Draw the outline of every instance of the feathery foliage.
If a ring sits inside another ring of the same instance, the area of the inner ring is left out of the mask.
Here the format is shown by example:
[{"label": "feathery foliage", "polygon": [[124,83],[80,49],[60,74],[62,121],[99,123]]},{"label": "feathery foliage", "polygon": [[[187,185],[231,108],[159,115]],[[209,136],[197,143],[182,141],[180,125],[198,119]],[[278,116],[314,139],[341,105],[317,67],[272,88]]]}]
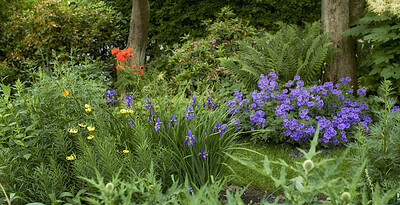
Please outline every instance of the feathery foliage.
[{"label": "feathery foliage", "polygon": [[261,74],[267,74],[270,72],[274,72],[278,75],[280,80],[287,81],[298,75],[307,83],[312,82],[317,80],[325,63],[330,64],[334,51],[331,47],[327,36],[320,33],[320,22],[315,22],[311,24],[306,23],[305,29],[295,25],[287,25],[283,23],[279,23],[281,29],[275,34],[266,33],[262,38],[254,38],[249,41],[242,41],[239,43],[240,47],[238,55],[228,58],[220,58],[221,62],[224,67],[239,80],[247,85],[248,88],[253,88]]}]

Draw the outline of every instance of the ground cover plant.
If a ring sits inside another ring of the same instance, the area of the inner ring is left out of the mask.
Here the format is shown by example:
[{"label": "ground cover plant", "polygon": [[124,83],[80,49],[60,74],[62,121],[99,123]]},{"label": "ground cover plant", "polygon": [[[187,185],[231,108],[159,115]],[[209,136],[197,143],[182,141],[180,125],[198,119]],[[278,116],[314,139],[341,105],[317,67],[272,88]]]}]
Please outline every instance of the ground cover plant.
[{"label": "ground cover plant", "polygon": [[[67,51],[58,46],[64,42],[49,31],[57,30],[57,26],[46,27],[47,21],[39,22],[47,47],[43,51],[47,57],[30,62],[30,51],[41,43],[27,40],[9,42],[18,50],[20,43],[33,43],[22,52],[26,57],[20,65],[29,77],[11,75],[20,71],[9,59],[0,64],[4,77],[0,87],[0,203],[9,204],[245,204],[242,196],[250,185],[263,190],[264,196],[255,203],[262,204],[310,204],[315,203],[338,204],[396,204],[400,190],[398,175],[399,163],[399,110],[397,98],[390,81],[383,80],[379,89],[371,91],[364,86],[361,78],[359,90],[350,86],[351,78],[342,78],[337,82],[320,82],[318,74],[324,65],[329,64],[331,51],[326,36],[319,34],[318,23],[306,24],[305,29],[288,24],[274,34],[255,29],[234,16],[231,9],[225,7],[215,20],[205,21],[208,34],[197,40],[184,35],[182,44],[167,49],[170,53],[148,64],[127,66],[127,61],[134,57],[132,48],[118,48],[105,39],[119,37],[98,35],[98,28],[115,24],[119,26],[103,28],[114,33],[121,24],[111,7],[103,7],[104,3],[95,1],[89,3],[83,0],[55,5],[56,1],[40,1],[36,9],[53,10],[67,16],[76,11],[93,11],[76,18],[84,25],[85,15],[92,17],[85,20],[101,19],[90,34],[69,43]],[[235,67],[225,68],[221,59],[234,60],[239,70],[248,67],[248,72],[235,72]],[[18,18],[19,13],[1,24],[9,26]],[[0,44],[4,44],[10,36],[7,31]],[[13,52],[11,46],[0,50]],[[102,11],[110,15],[98,17]],[[284,196],[271,200],[278,193]],[[58,15],[49,15],[49,21]],[[33,20],[28,18],[16,24]],[[54,38],[54,44],[47,42]],[[237,184],[245,187],[237,189]]]}]

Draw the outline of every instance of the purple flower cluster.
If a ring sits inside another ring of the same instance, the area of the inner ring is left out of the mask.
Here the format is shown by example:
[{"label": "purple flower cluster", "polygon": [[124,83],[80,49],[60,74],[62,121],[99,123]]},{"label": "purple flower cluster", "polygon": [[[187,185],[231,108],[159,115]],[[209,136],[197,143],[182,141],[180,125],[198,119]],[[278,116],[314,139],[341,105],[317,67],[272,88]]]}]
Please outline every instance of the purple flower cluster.
[{"label": "purple flower cluster", "polygon": [[[351,97],[353,90],[349,88],[350,77],[340,79],[340,83],[335,84],[328,82],[318,86],[313,86],[308,89],[304,87],[304,82],[300,80],[300,76],[295,76],[293,80],[289,80],[280,92],[279,85],[275,82],[278,78],[275,73],[271,72],[268,76],[261,75],[258,84],[260,91],[256,90],[252,93],[253,102],[248,107],[251,113],[249,116],[252,126],[257,125],[262,128],[265,126],[266,119],[264,118],[266,106],[271,106],[275,108],[275,114],[281,121],[284,136],[288,137],[294,141],[303,141],[307,139],[316,132],[316,127],[319,125],[322,137],[318,140],[327,144],[337,145],[341,142],[345,143],[348,141],[346,137],[347,132],[355,125],[361,122],[365,129],[371,122],[371,118],[367,116],[362,115],[362,110],[369,110],[368,105],[364,102],[360,103],[346,98]],[[227,103],[230,114],[235,114],[240,108],[238,101],[243,102],[242,96],[238,96],[236,89],[235,91],[236,99],[232,100]],[[356,91],[361,96],[366,96],[366,88],[364,87]]]},{"label": "purple flower cluster", "polygon": [[400,108],[400,106],[395,106],[391,109],[390,113],[397,113]]},{"label": "purple flower cluster", "polygon": [[197,159],[200,155],[204,161],[205,160],[206,160],[208,156],[207,152],[205,150],[201,149],[201,150],[196,156]]},{"label": "purple flower cluster", "polygon": [[193,113],[194,112],[191,106],[189,105],[186,111],[185,117],[185,121],[186,120],[194,119],[195,117]]},{"label": "purple flower cluster", "polygon": [[[236,106],[242,106],[246,101],[248,104],[249,100],[247,99],[242,99],[243,95],[243,94],[235,89],[232,91],[234,92],[236,97],[235,100],[231,100],[227,102],[228,107],[227,110],[228,112],[229,110],[229,114],[235,114],[239,112],[241,110]],[[248,111],[244,109],[243,113]]]},{"label": "purple flower cluster", "polygon": [[126,101],[127,107],[130,108],[131,108],[131,104],[134,99],[134,95],[133,97],[128,91],[126,94],[126,97],[124,97],[123,96],[122,101]]},{"label": "purple flower cluster", "polygon": [[227,129],[227,128],[226,124],[219,123],[217,122],[215,127],[213,128],[211,128],[211,132],[213,132],[215,130],[219,133],[220,137]]},{"label": "purple flower cluster", "polygon": [[115,96],[118,96],[115,90],[107,90],[107,100],[106,98],[107,102],[115,102]]},{"label": "purple flower cluster", "polygon": [[179,125],[175,122],[177,122],[176,117],[175,115],[171,114],[171,117],[170,122],[168,126],[168,127],[173,126],[171,127],[175,127],[175,125]]},{"label": "purple flower cluster", "polygon": [[192,146],[193,144],[196,140],[194,137],[194,135],[193,135],[191,130],[188,130],[188,136],[187,134],[185,141],[183,142],[188,144],[188,146]]},{"label": "purple flower cluster", "polygon": [[215,109],[216,107],[216,106],[213,102],[211,97],[207,97],[207,101],[204,103],[203,104],[203,108],[207,106],[210,111],[211,108]]}]

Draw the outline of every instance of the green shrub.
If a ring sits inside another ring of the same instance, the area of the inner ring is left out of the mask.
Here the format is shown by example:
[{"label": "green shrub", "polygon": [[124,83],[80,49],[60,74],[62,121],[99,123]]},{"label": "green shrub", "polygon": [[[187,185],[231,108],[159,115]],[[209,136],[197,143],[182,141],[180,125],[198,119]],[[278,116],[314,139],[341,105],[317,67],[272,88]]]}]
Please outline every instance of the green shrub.
[{"label": "green shrub", "polygon": [[237,48],[236,42],[240,39],[254,37],[262,34],[254,28],[243,22],[237,18],[233,18],[234,14],[230,8],[226,7],[218,15],[217,20],[213,22],[210,20],[203,22],[207,25],[207,35],[202,38],[194,40],[186,36],[184,41],[181,45],[175,44],[170,50],[170,56],[165,56],[165,59],[155,61],[151,66],[156,69],[166,71],[166,77],[171,80],[172,87],[183,89],[189,86],[188,89],[192,92],[197,90],[201,92],[205,91],[208,87],[214,87],[218,91],[218,85],[220,81],[229,80],[228,75],[220,64],[217,58],[235,55]]},{"label": "green shrub", "polygon": [[364,16],[353,23],[353,27],[346,31],[344,34],[356,37],[363,41],[359,44],[359,59],[360,63],[358,71],[359,81],[360,85],[364,86],[373,92],[376,93],[380,83],[384,78],[392,81],[397,94],[400,93],[400,60],[399,62],[400,52],[398,48],[400,38],[398,34],[400,30],[400,24],[396,15],[387,12],[380,14],[376,14],[372,12],[367,12]]},{"label": "green shrub", "polygon": [[[259,29],[263,28],[273,32],[280,28],[274,22],[281,21],[290,24],[302,25],[306,22],[313,22],[320,19],[320,1],[316,0],[294,1],[264,1],[242,0],[212,1],[213,0],[192,1],[182,0],[178,1],[164,0],[160,1],[150,1],[151,15],[149,32],[150,40],[149,55],[157,57],[161,44],[163,47],[172,45],[180,41],[181,37],[187,34],[195,38],[203,38],[207,28],[202,25],[202,21],[209,19],[214,19],[216,14],[224,7],[229,6],[237,15],[242,20],[250,25]],[[125,11],[125,15],[131,15],[125,8],[120,8]]]},{"label": "green shrub", "polygon": [[[89,3],[85,1],[77,0],[70,1],[64,0],[57,1],[37,0],[34,7],[23,10],[14,10],[8,21],[1,24],[0,27],[3,32],[0,38],[1,50],[4,56],[0,57],[2,61],[7,61],[9,65],[15,71],[10,75],[28,77],[24,72],[28,69],[27,66],[35,68],[42,67],[52,67],[48,64],[53,60],[52,55],[53,49],[57,52],[68,52],[72,49],[76,49],[75,57],[80,60],[84,60],[86,55],[90,55],[96,58],[104,55],[107,56],[109,47],[113,47],[118,41],[125,40],[120,38],[118,23],[121,19],[118,14],[101,2],[95,3]],[[16,79],[9,78],[7,83],[11,82]]]}]

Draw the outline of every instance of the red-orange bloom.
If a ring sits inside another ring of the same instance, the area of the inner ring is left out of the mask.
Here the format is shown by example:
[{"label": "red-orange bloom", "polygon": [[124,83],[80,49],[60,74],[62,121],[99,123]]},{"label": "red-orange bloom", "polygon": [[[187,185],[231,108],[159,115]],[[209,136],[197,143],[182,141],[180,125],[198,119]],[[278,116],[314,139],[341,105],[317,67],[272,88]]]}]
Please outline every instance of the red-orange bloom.
[{"label": "red-orange bloom", "polygon": [[119,53],[121,51],[117,48],[113,48],[111,51],[112,55]]},{"label": "red-orange bloom", "polygon": [[140,68],[140,69],[144,69],[144,68],[143,64]]},{"label": "red-orange bloom", "polygon": [[121,61],[126,61],[126,59],[125,55],[122,54],[122,52],[119,52],[116,57],[116,60]]},{"label": "red-orange bloom", "polygon": [[118,65],[116,68],[118,70],[122,69],[120,68],[122,67]]},{"label": "red-orange bloom", "polygon": [[137,65],[132,65],[132,69],[133,67],[135,70],[136,66]]},{"label": "red-orange bloom", "polygon": [[133,54],[128,54],[128,58],[133,59],[131,58],[135,58]]},{"label": "red-orange bloom", "polygon": [[139,75],[143,75],[144,72],[141,70],[136,70],[141,74]]},{"label": "red-orange bloom", "polygon": [[133,49],[131,48],[129,48],[125,50],[129,51],[127,52],[129,53],[133,51]]}]

